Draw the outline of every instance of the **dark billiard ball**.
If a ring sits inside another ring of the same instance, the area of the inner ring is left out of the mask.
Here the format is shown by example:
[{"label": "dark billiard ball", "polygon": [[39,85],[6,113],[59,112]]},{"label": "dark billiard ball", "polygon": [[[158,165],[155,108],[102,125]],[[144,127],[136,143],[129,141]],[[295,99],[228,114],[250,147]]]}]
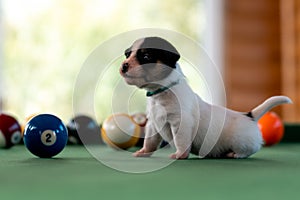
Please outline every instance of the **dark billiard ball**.
[{"label": "dark billiard ball", "polygon": [[68,137],[67,129],[62,121],[57,117],[53,115],[49,114],[40,114],[30,119],[25,128],[24,135],[24,143],[28,150],[33,154],[39,157],[44,158],[48,158],[52,157],[56,155],[62,151],[66,145]]},{"label": "dark billiard ball", "polygon": [[10,115],[2,113],[0,113],[0,147],[3,148],[9,148],[13,146],[14,145],[19,143],[21,139],[21,127],[17,120],[13,117]]},{"label": "dark billiard ball", "polygon": [[68,139],[68,143],[71,144],[83,144],[83,143],[87,145],[94,144],[103,144],[101,137],[100,127],[94,119],[88,116],[84,115],[77,115],[68,122],[67,127],[69,135]]}]

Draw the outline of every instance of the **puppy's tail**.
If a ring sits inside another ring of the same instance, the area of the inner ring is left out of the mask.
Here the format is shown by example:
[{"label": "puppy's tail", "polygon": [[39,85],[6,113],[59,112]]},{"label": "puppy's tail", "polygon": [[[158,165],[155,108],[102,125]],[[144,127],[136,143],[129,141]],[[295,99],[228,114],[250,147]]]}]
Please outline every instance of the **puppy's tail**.
[{"label": "puppy's tail", "polygon": [[249,113],[247,115],[253,118],[254,121],[258,121],[263,115],[274,107],[281,104],[288,104],[292,103],[291,99],[285,96],[274,96],[272,97],[271,97],[266,100],[261,104],[255,108]]}]

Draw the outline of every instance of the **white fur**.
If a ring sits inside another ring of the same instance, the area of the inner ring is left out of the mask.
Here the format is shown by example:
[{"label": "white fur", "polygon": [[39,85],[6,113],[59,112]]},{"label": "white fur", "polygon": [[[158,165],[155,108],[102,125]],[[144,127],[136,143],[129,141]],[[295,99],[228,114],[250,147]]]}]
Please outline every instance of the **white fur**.
[{"label": "white fur", "polygon": [[[220,106],[211,105],[204,101],[196,94],[192,90],[187,83],[181,71],[179,65],[168,74],[162,65],[158,64],[154,67],[145,68],[134,64],[134,54],[125,62],[133,62],[128,73],[122,74],[127,83],[143,88],[149,91],[154,91],[162,86],[167,86],[175,82],[180,82],[165,91],[148,98],[147,107],[147,115],[148,119],[145,136],[144,145],[142,149],[134,153],[134,156],[150,156],[158,147],[163,139],[170,143],[177,151],[169,157],[176,159],[183,159],[188,157],[189,153],[199,155],[199,157],[220,157],[245,158],[253,154],[259,150],[263,143],[263,139],[257,124],[257,120],[266,112],[276,105],[284,103],[292,103],[288,97],[282,96],[273,97],[267,100],[252,111],[254,118],[250,118],[243,113],[234,111]],[[152,74],[165,74],[164,79],[157,79]]]}]

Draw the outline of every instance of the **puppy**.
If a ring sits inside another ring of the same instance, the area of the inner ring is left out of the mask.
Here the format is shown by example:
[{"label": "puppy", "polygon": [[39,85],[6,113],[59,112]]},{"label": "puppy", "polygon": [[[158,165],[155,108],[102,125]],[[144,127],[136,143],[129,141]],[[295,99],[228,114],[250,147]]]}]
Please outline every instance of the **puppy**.
[{"label": "puppy", "polygon": [[125,51],[125,59],[121,65],[120,69],[120,73],[129,85],[134,85],[147,91],[147,115],[148,121],[146,126],[144,143],[142,148],[134,153],[133,155],[137,157],[149,157],[158,148],[162,140],[166,140],[172,146],[176,148],[176,152],[169,156],[173,159],[187,159],[190,153],[198,155],[201,157],[216,157],[245,158],[255,153],[261,148],[263,141],[257,122],[261,116],[275,106],[284,103],[291,103],[290,98],[283,96],[275,96],[268,99],[250,112],[246,113],[237,112],[226,108],[206,103],[196,94],[192,90],[187,83],[177,61],[181,58],[175,47],[167,41],[158,37],[147,37],[136,40],[132,46]]}]

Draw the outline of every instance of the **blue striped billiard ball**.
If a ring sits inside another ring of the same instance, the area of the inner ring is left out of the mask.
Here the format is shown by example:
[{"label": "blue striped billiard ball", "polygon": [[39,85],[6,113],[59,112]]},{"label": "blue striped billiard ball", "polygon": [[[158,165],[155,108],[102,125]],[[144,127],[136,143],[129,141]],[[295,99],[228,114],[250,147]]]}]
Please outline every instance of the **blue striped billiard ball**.
[{"label": "blue striped billiard ball", "polygon": [[24,135],[24,143],[28,150],[33,154],[39,157],[44,158],[49,158],[55,156],[63,150],[67,143],[68,137],[68,133],[66,128],[63,122],[57,117],[53,115],[49,114],[41,114],[32,118],[27,124],[25,128]]}]

